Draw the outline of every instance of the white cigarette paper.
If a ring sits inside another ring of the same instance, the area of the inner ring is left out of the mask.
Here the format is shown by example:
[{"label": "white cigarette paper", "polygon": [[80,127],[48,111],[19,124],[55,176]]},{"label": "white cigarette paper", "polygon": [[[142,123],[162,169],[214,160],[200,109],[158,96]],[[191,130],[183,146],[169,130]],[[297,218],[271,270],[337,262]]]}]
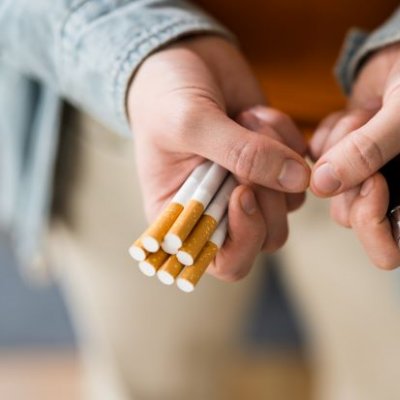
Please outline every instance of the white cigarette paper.
[{"label": "white cigarette paper", "polygon": [[177,285],[179,289],[187,293],[192,292],[209,265],[214,259],[218,251],[222,246],[226,238],[228,226],[228,218],[225,216],[208,242],[200,253],[193,265],[185,267],[177,280]]},{"label": "white cigarette paper", "polygon": [[226,169],[214,163],[210,168],[198,187],[183,210],[166,235],[162,246],[165,251],[171,254],[175,254],[179,250],[183,243],[183,242],[188,236],[200,218],[206,208],[226,177],[228,173]]},{"label": "white cigarette paper", "polygon": [[230,173],[222,186],[210,203],[200,220],[183,244],[183,245],[177,254],[177,258],[183,265],[188,266],[192,265],[199,254],[217,227],[228,207],[231,194],[237,185],[237,181]]},{"label": "white cigarette paper", "polygon": [[169,204],[155,221],[151,225],[142,236],[140,239],[143,245],[144,249],[150,252],[154,252],[158,251],[165,235],[179,216],[201,182],[211,167],[212,163],[208,161],[206,161],[195,168],[175,195]]},{"label": "white cigarette paper", "polygon": [[197,166],[182,185],[181,187],[173,197],[172,202],[181,204],[181,205],[185,206],[192,197],[195,192],[196,192],[197,188],[202,181],[205,177],[213,165],[211,161],[206,161],[201,164]]}]

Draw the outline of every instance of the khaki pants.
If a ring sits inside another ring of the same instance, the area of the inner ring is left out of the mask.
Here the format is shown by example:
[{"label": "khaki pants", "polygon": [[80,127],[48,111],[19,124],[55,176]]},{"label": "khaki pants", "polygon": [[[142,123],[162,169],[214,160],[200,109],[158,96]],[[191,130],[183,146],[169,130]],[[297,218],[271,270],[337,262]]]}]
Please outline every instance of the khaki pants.
[{"label": "khaki pants", "polygon": [[[188,295],[143,276],[128,255],[127,250],[132,240],[139,236],[146,224],[134,167],[132,143],[114,135],[86,116],[70,110],[64,130],[59,172],[56,180],[54,217],[49,236],[49,254],[59,274],[80,338],[88,385],[87,397],[99,400],[181,400],[206,400],[219,399],[221,375],[232,361],[238,334],[249,303],[256,292],[262,266],[255,266],[251,275],[239,284],[225,284],[207,276],[193,294]],[[368,264],[350,233],[328,223],[325,204],[311,201],[292,221],[291,239],[283,254],[285,276],[309,334],[311,353],[319,383],[314,397],[319,400],[396,400],[400,398],[399,362],[400,358],[400,311],[390,274],[375,270]]]},{"label": "khaki pants", "polygon": [[328,203],[314,198],[310,195],[304,208],[291,217],[291,236],[282,253],[282,262],[287,284],[307,332],[317,385],[315,389],[315,399],[322,400],[400,400],[400,281],[398,271],[390,272],[379,270],[370,264],[361,247],[351,231],[335,225],[329,218]]},{"label": "khaki pants", "polygon": [[225,284],[206,276],[194,293],[186,294],[173,287],[166,287],[156,280],[143,276],[128,254],[128,248],[132,241],[139,236],[146,226],[134,164],[132,141],[122,139],[109,132],[88,117],[69,111],[64,131],[59,171],[56,181],[55,211],[49,238],[49,251],[52,262],[56,267],[81,339],[89,387],[88,398],[109,400],[148,399],[167,400],[218,399],[218,378],[229,363],[248,304],[257,286],[259,267],[246,281],[235,285]]}]

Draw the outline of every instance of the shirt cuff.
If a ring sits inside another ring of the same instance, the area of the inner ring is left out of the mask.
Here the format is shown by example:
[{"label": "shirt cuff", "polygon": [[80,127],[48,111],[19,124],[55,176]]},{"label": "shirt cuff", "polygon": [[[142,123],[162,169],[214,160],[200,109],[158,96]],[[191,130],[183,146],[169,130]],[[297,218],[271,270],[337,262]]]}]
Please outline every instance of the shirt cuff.
[{"label": "shirt cuff", "polygon": [[386,46],[400,41],[400,8],[381,26],[370,34],[365,31],[358,29],[354,29],[350,30],[346,37],[344,45],[335,68],[335,74],[343,90],[347,95],[351,93],[353,84],[361,67],[368,57],[376,51]]},{"label": "shirt cuff", "polygon": [[154,31],[143,37],[140,42],[126,48],[116,71],[112,85],[113,89],[113,107],[121,128],[130,132],[128,116],[126,106],[126,101],[127,91],[132,77],[138,68],[147,57],[161,48],[183,37],[198,34],[213,34],[225,37],[229,40],[235,42],[234,36],[227,30],[216,22],[211,19],[201,18],[189,18],[178,21],[170,21],[162,26],[158,26]]},{"label": "shirt cuff", "polygon": [[168,44],[184,36],[196,34],[216,34],[234,40],[233,35],[216,21],[190,3],[179,0],[149,0],[145,2],[125,1],[120,7],[109,10],[108,3],[88,1],[72,13],[64,25],[61,34],[61,56],[59,80],[62,84],[61,90],[74,103],[81,106],[98,119],[115,131],[125,136],[131,135],[126,107],[126,94],[133,75],[146,57]]}]

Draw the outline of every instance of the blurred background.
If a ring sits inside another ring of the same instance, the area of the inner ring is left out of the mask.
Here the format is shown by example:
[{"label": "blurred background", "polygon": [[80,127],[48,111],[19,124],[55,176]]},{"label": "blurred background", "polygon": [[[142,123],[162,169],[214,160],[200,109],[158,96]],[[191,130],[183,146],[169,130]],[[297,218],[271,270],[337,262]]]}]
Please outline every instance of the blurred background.
[{"label": "blurred background", "polygon": [[55,285],[47,286],[35,286],[23,280],[5,236],[0,234],[0,398],[5,399],[74,399],[78,398],[78,366],[75,349],[75,338],[65,305],[59,290]]},{"label": "blurred background", "polygon": [[[273,106],[290,114],[305,131],[311,131],[322,117],[344,106],[344,99],[331,72],[346,32],[353,25],[369,30],[380,24],[398,5],[398,1],[364,0],[337,0],[333,1],[259,0],[233,1],[221,0],[200,0],[196,1],[236,33]],[[44,287],[32,287],[22,280],[5,237],[0,235],[0,398],[16,400],[35,399],[78,399],[80,373],[74,333],[60,291],[56,286]],[[313,376],[306,356],[304,334],[300,317],[294,312],[293,301],[287,291],[280,272],[280,259],[272,259],[260,292],[253,304],[242,333],[243,345],[252,355],[243,360],[243,369],[249,372],[241,381],[237,399],[310,399]],[[269,353],[266,361],[257,355]]]},{"label": "blurred background", "polygon": [[[24,280],[3,234],[0,239],[0,398],[18,400],[33,399],[48,400],[56,398],[60,400],[80,399],[80,370],[75,338],[71,322],[59,288],[55,284],[36,286]],[[282,284],[278,269],[278,262],[271,258],[261,290],[249,312],[248,318],[243,327],[242,344],[253,356],[249,365],[251,379],[243,381],[241,389],[244,395],[255,391],[259,399],[264,394],[275,394],[286,396],[297,395],[296,399],[307,399],[310,391],[310,374],[303,353],[303,339],[301,329]],[[263,360],[265,353],[269,354],[270,362],[266,365]],[[287,386],[287,379],[292,379],[292,387]]]},{"label": "blurred background", "polygon": [[344,100],[333,74],[333,68],[343,44],[345,36],[350,28],[356,27],[369,31],[379,26],[399,5],[396,0],[369,0],[367,4],[361,0],[328,0],[323,2],[316,0],[253,0],[229,2],[225,0],[196,0],[236,33],[244,51],[251,61],[272,105],[288,113],[304,128],[312,128],[327,114],[342,107]]}]

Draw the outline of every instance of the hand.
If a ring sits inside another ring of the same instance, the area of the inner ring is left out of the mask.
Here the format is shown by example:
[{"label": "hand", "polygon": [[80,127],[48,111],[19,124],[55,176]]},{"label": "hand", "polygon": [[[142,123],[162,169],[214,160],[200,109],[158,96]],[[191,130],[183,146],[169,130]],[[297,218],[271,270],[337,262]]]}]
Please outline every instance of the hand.
[{"label": "hand", "polygon": [[378,52],[370,58],[360,72],[352,92],[347,110],[330,115],[320,125],[311,142],[311,155],[318,160],[313,170],[311,187],[315,194],[323,197],[332,195],[331,211],[332,217],[341,225],[352,228],[355,232],[373,263],[379,267],[386,269],[392,269],[400,265],[400,251],[392,237],[390,223],[386,216],[389,200],[389,194],[386,182],[378,170],[386,163],[400,153],[400,115],[399,111],[400,103],[400,45],[393,45]]},{"label": "hand", "polygon": [[259,108],[241,116],[244,121],[259,121],[256,112],[268,121],[258,124],[259,135],[245,128],[232,119],[243,111],[264,102],[262,92],[239,51],[224,39],[211,36],[200,36],[173,44],[149,57],[142,65],[133,80],[128,93],[128,109],[134,134],[138,168],[147,212],[151,219],[156,216],[197,164],[205,158],[220,164],[235,174],[244,184],[235,189],[229,205],[229,236],[209,272],[222,279],[231,281],[241,278],[248,272],[255,257],[262,248],[272,252],[283,244],[287,235],[286,211],[297,207],[302,203],[303,194],[287,196],[277,192],[300,193],[307,188],[310,172],[302,156],[306,148],[303,138],[289,118],[274,109]]}]

